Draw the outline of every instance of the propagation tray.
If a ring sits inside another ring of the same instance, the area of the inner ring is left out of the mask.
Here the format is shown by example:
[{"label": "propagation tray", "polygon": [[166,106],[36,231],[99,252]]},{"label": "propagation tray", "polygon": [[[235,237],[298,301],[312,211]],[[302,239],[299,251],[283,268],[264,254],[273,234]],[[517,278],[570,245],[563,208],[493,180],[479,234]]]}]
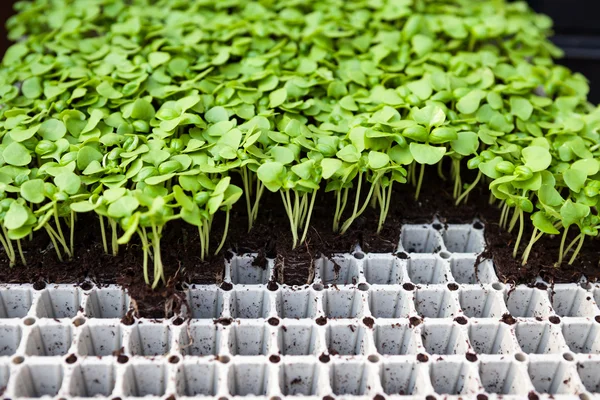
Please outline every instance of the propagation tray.
[{"label": "propagation tray", "polygon": [[472,225],[443,225],[439,223],[403,226],[397,254],[366,254],[360,251],[316,260],[314,284],[300,288],[268,284],[274,273],[273,259],[266,270],[252,266],[252,254],[234,256],[227,264],[223,285],[191,285],[187,290],[188,305],[181,316],[167,320],[136,319],[131,325],[121,321],[130,308],[130,298],[118,287],[49,285],[38,291],[31,285],[3,285],[0,291],[0,387],[5,387],[3,398],[67,398],[106,397],[123,399],[150,396],[157,398],[213,397],[226,398],[241,396],[275,399],[302,395],[320,399],[343,398],[379,399],[390,398],[441,398],[508,399],[563,398],[600,399],[600,285],[580,284],[546,285],[510,287],[498,281],[491,261],[483,261],[475,267],[477,255],[484,248],[483,225],[476,220]]}]

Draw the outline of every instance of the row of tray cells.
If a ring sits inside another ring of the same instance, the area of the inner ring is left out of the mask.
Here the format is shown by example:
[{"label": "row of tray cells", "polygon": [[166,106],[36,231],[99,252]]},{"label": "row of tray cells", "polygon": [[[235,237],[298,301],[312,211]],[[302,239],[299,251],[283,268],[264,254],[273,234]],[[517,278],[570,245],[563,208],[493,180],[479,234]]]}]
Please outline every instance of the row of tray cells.
[{"label": "row of tray cells", "polygon": [[402,355],[423,353],[442,355],[468,354],[504,355],[522,352],[528,354],[557,354],[567,352],[590,354],[600,354],[600,322],[581,320],[558,324],[545,321],[523,320],[513,326],[493,320],[453,321],[426,320],[415,327],[411,322],[379,322],[373,325],[373,319],[366,318],[362,321],[332,321],[324,325],[314,322],[272,320],[265,323],[250,321],[228,325],[214,324],[208,321],[195,321],[176,326],[165,323],[146,323],[127,326],[107,321],[88,322],[80,327],[49,321],[24,328],[17,324],[0,326],[0,356],[65,356],[71,354],[86,356],[107,356],[125,354],[136,356],[157,356],[174,353],[190,356],[202,356],[226,354],[245,356],[277,354],[298,356],[327,354],[347,356],[376,354],[389,355]]},{"label": "row of tray cells", "polygon": [[[600,315],[600,287],[589,291],[577,285],[558,285],[548,290],[519,286],[513,289],[498,283],[490,285],[449,285],[435,287],[407,284],[394,286],[378,285],[351,287],[335,287],[297,290],[281,289],[273,292],[260,288],[249,287],[226,291],[210,286],[197,289],[189,289],[187,305],[184,309],[184,317],[205,319],[232,318],[237,319],[270,318],[314,319],[323,316],[327,318],[356,318],[367,316],[378,318],[406,318],[416,315],[427,318],[451,318],[461,315],[471,318],[500,318],[507,313],[520,318],[578,317],[594,318]],[[56,319],[81,317],[94,318],[122,318],[129,308],[129,298],[125,291],[118,288],[97,289],[87,292],[68,286],[45,289],[40,292],[33,292],[27,289],[0,290],[0,318],[51,318]]]},{"label": "row of tray cells", "polygon": [[[315,276],[314,281],[321,284],[354,285],[361,283],[387,285],[401,284],[407,282],[424,285],[429,284],[445,284],[451,282],[462,284],[473,284],[480,283],[487,284],[498,282],[494,270],[493,263],[489,260],[478,261],[476,254],[452,254],[445,251],[433,254],[415,254],[399,253],[395,255],[389,254],[365,254],[361,252],[356,252],[352,254],[338,254],[327,258],[321,257],[314,261]],[[254,265],[254,255],[233,256],[226,266],[225,280],[235,285],[251,285],[266,284],[272,280],[274,262],[270,259],[268,268],[262,268]]]},{"label": "row of tray cells", "polygon": [[[305,359],[301,361],[283,359],[238,361],[227,364],[175,360],[174,363],[141,361],[118,366],[106,360],[87,359],[70,366],[41,363],[26,363],[14,369],[15,381],[10,387],[16,397],[36,397],[61,395],[79,397],[91,397],[117,395],[129,397],[160,396],[171,393],[183,396],[255,395],[260,396],[281,394],[286,396],[295,395],[363,395],[381,392],[391,395],[473,395],[479,393],[495,393],[499,395],[526,395],[533,391],[552,395],[600,392],[600,360],[586,360],[576,363],[566,360],[539,360],[524,362],[517,359],[489,360],[472,363],[466,361],[440,360],[422,363],[410,360],[395,361],[373,359],[369,362],[350,360],[325,364],[315,360]],[[7,365],[0,365],[0,384],[9,385],[10,373]]]}]

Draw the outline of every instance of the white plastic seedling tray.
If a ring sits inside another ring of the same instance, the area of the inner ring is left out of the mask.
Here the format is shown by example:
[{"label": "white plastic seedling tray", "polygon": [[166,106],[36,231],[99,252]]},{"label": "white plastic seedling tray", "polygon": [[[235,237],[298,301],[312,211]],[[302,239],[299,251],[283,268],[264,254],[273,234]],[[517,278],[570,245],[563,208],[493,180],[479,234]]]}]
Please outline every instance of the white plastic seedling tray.
[{"label": "white plastic seedling tray", "polygon": [[4,285],[0,290],[0,382],[4,398],[78,398],[101,397],[119,398],[254,397],[274,399],[290,396],[307,396],[320,399],[343,398],[379,399],[390,398],[440,399],[444,398],[505,399],[565,398],[600,399],[600,286],[571,284],[510,287],[498,282],[491,260],[476,265],[477,254],[484,249],[483,226],[477,221],[472,225],[404,225],[397,254],[347,254],[316,260],[314,284],[301,287],[267,285],[273,275],[273,260],[265,270],[252,266],[253,255],[236,255],[227,263],[224,285],[191,285],[187,290],[187,304],[181,316],[168,320],[137,319],[132,325],[120,322],[129,309],[129,296],[118,287],[81,287],[49,284],[39,291],[28,285]]}]

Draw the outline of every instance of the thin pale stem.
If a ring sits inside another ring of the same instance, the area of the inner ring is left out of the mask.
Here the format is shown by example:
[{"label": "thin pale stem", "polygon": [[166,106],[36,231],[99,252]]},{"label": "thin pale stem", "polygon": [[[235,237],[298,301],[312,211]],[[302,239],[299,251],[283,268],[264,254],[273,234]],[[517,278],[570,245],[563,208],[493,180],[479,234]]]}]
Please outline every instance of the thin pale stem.
[{"label": "thin pale stem", "polygon": [[229,227],[230,213],[230,209],[228,208],[226,212],[226,217],[224,229],[221,241],[216,251],[215,250],[215,255],[219,253],[224,245],[226,241],[228,231]]},{"label": "thin pale stem", "polygon": [[58,260],[62,262],[63,260],[62,255],[59,248],[58,243],[57,243],[53,232],[54,232],[52,228],[48,225],[46,225],[45,228],[52,242],[56,252]]},{"label": "thin pale stem", "polygon": [[524,266],[527,264],[528,258],[532,249],[534,244],[540,239],[543,234],[543,232],[538,235],[538,230],[539,229],[535,228],[534,229],[527,247],[526,248],[523,255],[522,260],[522,265]]},{"label": "thin pale stem", "polygon": [[425,168],[425,164],[422,164],[420,170],[419,177],[415,193],[415,200],[418,200],[420,193],[422,185],[422,183],[424,175]]},{"label": "thin pale stem", "polygon": [[442,161],[439,161],[437,165],[437,172],[439,177],[444,181],[446,181],[446,176],[444,175],[442,167],[443,165]]},{"label": "thin pale stem", "polygon": [[11,240],[8,238],[6,229],[2,226],[2,232],[0,235],[0,242],[1,242],[10,261],[10,266],[13,266],[16,260],[16,258],[13,247],[12,246]]},{"label": "thin pale stem", "polygon": [[291,230],[292,231],[293,245],[292,247],[295,248],[297,243],[297,236],[296,229],[294,224],[294,220],[291,208],[291,202],[289,194],[289,190],[286,190],[284,195],[284,192],[280,192],[289,221]]},{"label": "thin pale stem", "polygon": [[99,215],[100,224],[101,230],[102,241],[103,247],[105,253],[108,254],[108,248],[107,244],[106,233],[103,216]]},{"label": "thin pale stem", "polygon": [[71,259],[72,255],[67,244],[65,237],[62,231],[61,225],[58,214],[58,207],[56,201],[54,204],[54,218],[56,226],[56,232],[58,233],[57,238],[62,245],[68,257]]},{"label": "thin pale stem", "polygon": [[152,285],[152,289],[156,288],[161,279],[165,282],[164,273],[164,269],[162,263],[160,245],[160,234],[157,227],[154,225],[152,225],[152,236],[153,234],[152,242],[154,253],[154,281]]},{"label": "thin pale stem", "polygon": [[580,234],[580,237],[579,242],[568,264],[571,265],[575,260],[583,245],[585,239],[585,235],[584,234]]},{"label": "thin pale stem", "polygon": [[242,179],[244,188],[244,192],[246,201],[246,205],[248,218],[248,233],[252,229],[253,223],[253,218],[251,200],[250,186],[248,180],[248,173],[246,167],[242,167],[241,172]]},{"label": "thin pale stem", "polygon": [[71,209],[70,233],[70,244],[71,254],[74,255],[74,241],[75,221],[75,213]]},{"label": "thin pale stem", "polygon": [[468,195],[475,187],[478,183],[481,178],[483,172],[479,171],[477,176],[473,183],[466,189],[456,201],[455,205],[459,205],[463,199],[465,199]]},{"label": "thin pale stem", "polygon": [[520,222],[518,235],[515,244],[513,252],[513,258],[516,258],[523,233],[524,225],[524,220],[523,211],[520,209],[518,209],[519,220]]},{"label": "thin pale stem", "polygon": [[[361,215],[366,209],[373,194],[375,184],[378,182],[382,174],[383,173],[378,173],[378,174],[373,182],[366,198],[360,210],[354,212],[352,216],[344,223],[341,230],[341,234],[344,234],[351,225],[355,219]],[[357,201],[359,198],[357,192]],[[355,211],[356,209],[356,203],[355,205]]]},{"label": "thin pale stem", "polygon": [[21,259],[22,264],[25,266],[27,265],[27,262],[23,252],[20,239],[16,239],[18,251]]},{"label": "thin pale stem", "polygon": [[567,255],[571,250],[578,242],[583,234],[581,233],[573,239],[564,252],[565,255]]},{"label": "thin pale stem", "polygon": [[201,260],[204,260],[205,258],[205,243],[203,231],[203,223],[201,223],[198,227],[198,232],[200,241],[201,253]]},{"label": "thin pale stem", "polygon": [[385,204],[382,208],[380,215],[379,223],[377,233],[380,233],[385,223],[385,221],[389,212],[390,203],[391,203],[392,188],[393,182],[394,181],[390,180],[388,191],[387,196],[386,194]]},{"label": "thin pale stem", "polygon": [[559,258],[557,263],[557,267],[561,265],[565,254],[564,251],[564,247],[566,240],[569,228],[570,227],[565,227],[564,230],[559,250]]},{"label": "thin pale stem", "polygon": [[118,247],[119,249],[118,240],[117,229],[117,225],[116,221],[110,218],[109,217],[109,221],[111,228],[111,242],[112,252],[113,256],[114,256],[118,255]]},{"label": "thin pale stem", "polygon": [[340,213],[341,199],[341,190],[336,190],[336,207],[333,220],[333,227],[332,227],[334,232],[337,232],[339,223],[339,219],[338,214]]},{"label": "thin pale stem", "polygon": [[148,271],[148,253],[149,249],[146,232],[145,233],[145,228],[142,228],[138,229],[138,234],[142,243],[143,259],[143,269],[144,279],[147,285],[151,284],[150,283]]},{"label": "thin pale stem", "polygon": [[312,196],[306,219],[305,225],[302,237],[301,238],[300,243],[304,243],[304,242],[306,238],[310,223],[311,217],[313,210],[317,192],[319,190],[314,190]]}]

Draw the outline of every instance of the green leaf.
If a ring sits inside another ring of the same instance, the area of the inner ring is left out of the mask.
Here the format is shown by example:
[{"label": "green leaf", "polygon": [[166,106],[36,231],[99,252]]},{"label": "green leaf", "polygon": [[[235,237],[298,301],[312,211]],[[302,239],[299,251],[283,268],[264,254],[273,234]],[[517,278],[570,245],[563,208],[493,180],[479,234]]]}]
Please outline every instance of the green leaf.
[{"label": "green leaf", "polygon": [[338,158],[346,162],[351,163],[356,163],[360,160],[361,154],[356,148],[354,145],[346,145],[346,146],[337,152],[336,155]]},{"label": "green leaf", "polygon": [[432,105],[419,109],[413,110],[413,117],[415,121],[422,125],[432,127],[441,125],[445,122],[446,116],[443,110],[438,106],[430,106]]},{"label": "green leaf", "polygon": [[137,120],[149,121],[153,119],[155,115],[155,110],[152,104],[146,100],[139,97],[133,104],[131,113],[131,117]]},{"label": "green leaf", "polygon": [[281,105],[286,101],[287,97],[287,92],[285,88],[281,88],[274,91],[269,94],[269,108],[273,108],[277,107]]},{"label": "green leaf", "polygon": [[560,233],[553,225],[552,223],[546,216],[543,212],[539,211],[534,213],[531,218],[534,226],[543,233],[556,235]]},{"label": "green leaf", "polygon": [[148,61],[150,65],[152,68],[156,68],[161,65],[167,63],[171,58],[170,54],[165,52],[151,52],[148,57]]},{"label": "green leaf", "polygon": [[17,166],[26,166],[31,162],[32,158],[29,151],[26,147],[21,144],[17,142],[13,142],[8,145],[4,150],[2,154],[4,161],[10,165]]},{"label": "green leaf", "polygon": [[481,101],[484,98],[486,94],[481,90],[476,89],[471,91],[460,99],[457,103],[456,107],[461,113],[466,114],[471,114],[475,113],[478,109]]},{"label": "green leaf", "polygon": [[453,141],[457,139],[458,137],[456,129],[449,127],[440,127],[433,130],[429,135],[428,141],[433,144],[441,144]]},{"label": "green leaf", "polygon": [[131,216],[135,210],[139,207],[140,203],[136,197],[127,195],[118,199],[114,202],[110,204],[107,211],[108,215],[112,218],[121,218]]},{"label": "green leaf", "polygon": [[416,34],[418,35],[413,36],[411,40],[413,49],[416,53],[418,57],[422,57],[432,51],[434,47],[434,41],[430,37],[420,34]]},{"label": "green leaf", "polygon": [[563,178],[568,187],[575,193],[579,193],[584,186],[587,179],[587,174],[583,171],[576,169],[569,169],[563,173]]},{"label": "green leaf", "polygon": [[446,152],[446,147],[437,147],[431,146],[427,144],[414,143],[410,143],[410,151],[415,160],[416,161],[421,164],[433,165],[439,162],[443,157]]},{"label": "green leaf", "polygon": [[85,170],[94,160],[98,162],[102,160],[103,154],[92,146],[84,146],[77,152],[77,168],[81,171]]},{"label": "green leaf", "polygon": [[562,218],[562,225],[566,228],[574,224],[578,224],[588,215],[590,211],[590,207],[582,204],[572,202],[570,199],[567,199],[563,205],[560,210],[560,214]]},{"label": "green leaf", "polygon": [[227,111],[224,107],[220,106],[216,106],[207,111],[205,115],[205,119],[209,122],[216,123],[221,121],[225,121],[229,120],[229,116]]},{"label": "green leaf", "polygon": [[35,179],[24,182],[20,188],[20,193],[23,198],[29,202],[39,204],[43,202],[45,198],[44,193],[44,181],[41,179]]},{"label": "green leaf", "polygon": [[368,155],[368,159],[369,167],[376,170],[376,169],[380,169],[385,167],[389,165],[390,160],[389,156],[385,153],[380,152],[376,151],[370,151]]},{"label": "green leaf", "polygon": [[274,159],[275,161],[285,165],[289,164],[293,162],[295,158],[294,152],[290,148],[282,146],[275,146],[270,149],[270,154]]},{"label": "green leaf", "polygon": [[591,158],[589,159],[585,159],[579,160],[575,162],[571,165],[571,169],[583,171],[587,176],[591,176],[597,174],[600,169],[600,162],[595,159]]},{"label": "green leaf", "polygon": [[512,96],[510,99],[511,113],[519,118],[524,121],[527,121],[531,116],[533,111],[533,107],[530,101],[522,97],[516,96]]},{"label": "green leaf", "polygon": [[451,148],[457,153],[461,155],[466,156],[473,154],[478,150],[479,144],[478,136],[475,132],[466,131],[464,132],[457,132],[457,139],[451,142]]},{"label": "green leaf", "polygon": [[70,206],[71,210],[78,213],[82,213],[89,212],[98,207],[92,203],[88,201],[79,201],[81,202],[71,203]]},{"label": "green leaf", "polygon": [[41,84],[41,81],[39,77],[32,77],[23,81],[21,90],[22,90],[24,96],[30,99],[36,99],[40,97],[43,92]]},{"label": "green leaf", "polygon": [[424,78],[419,80],[408,83],[407,86],[419,99],[424,100],[428,99],[432,95],[433,89],[428,79]]},{"label": "green leaf", "polygon": [[123,94],[112,87],[112,85],[106,81],[101,82],[96,88],[96,90],[100,95],[109,99],[118,99],[124,96],[123,95]]},{"label": "green leaf", "polygon": [[530,146],[522,149],[522,155],[525,162],[525,166],[529,168],[534,172],[546,170],[550,166],[552,159],[552,157],[548,149],[538,146]]},{"label": "green leaf", "polygon": [[59,189],[59,190],[68,194],[72,195],[76,194],[79,190],[81,185],[81,178],[73,172],[64,172],[54,177],[54,182]]},{"label": "green leaf", "polygon": [[11,230],[20,228],[26,223],[29,218],[29,215],[27,211],[27,208],[18,202],[14,200],[11,204],[4,218],[4,225],[7,229]]},{"label": "green leaf", "polygon": [[49,119],[44,121],[39,129],[38,134],[42,136],[44,140],[56,141],[61,138],[66,134],[67,130],[65,125],[62,121],[55,119]]},{"label": "green leaf", "polygon": [[342,166],[342,161],[332,158],[323,158],[325,159],[321,160],[322,174],[323,179],[328,179],[332,176],[338,171],[339,171]]},{"label": "green leaf", "polygon": [[278,191],[281,186],[281,182],[285,173],[285,169],[284,165],[278,162],[270,161],[263,164],[258,168],[257,172],[257,176],[270,191],[274,192]]}]

